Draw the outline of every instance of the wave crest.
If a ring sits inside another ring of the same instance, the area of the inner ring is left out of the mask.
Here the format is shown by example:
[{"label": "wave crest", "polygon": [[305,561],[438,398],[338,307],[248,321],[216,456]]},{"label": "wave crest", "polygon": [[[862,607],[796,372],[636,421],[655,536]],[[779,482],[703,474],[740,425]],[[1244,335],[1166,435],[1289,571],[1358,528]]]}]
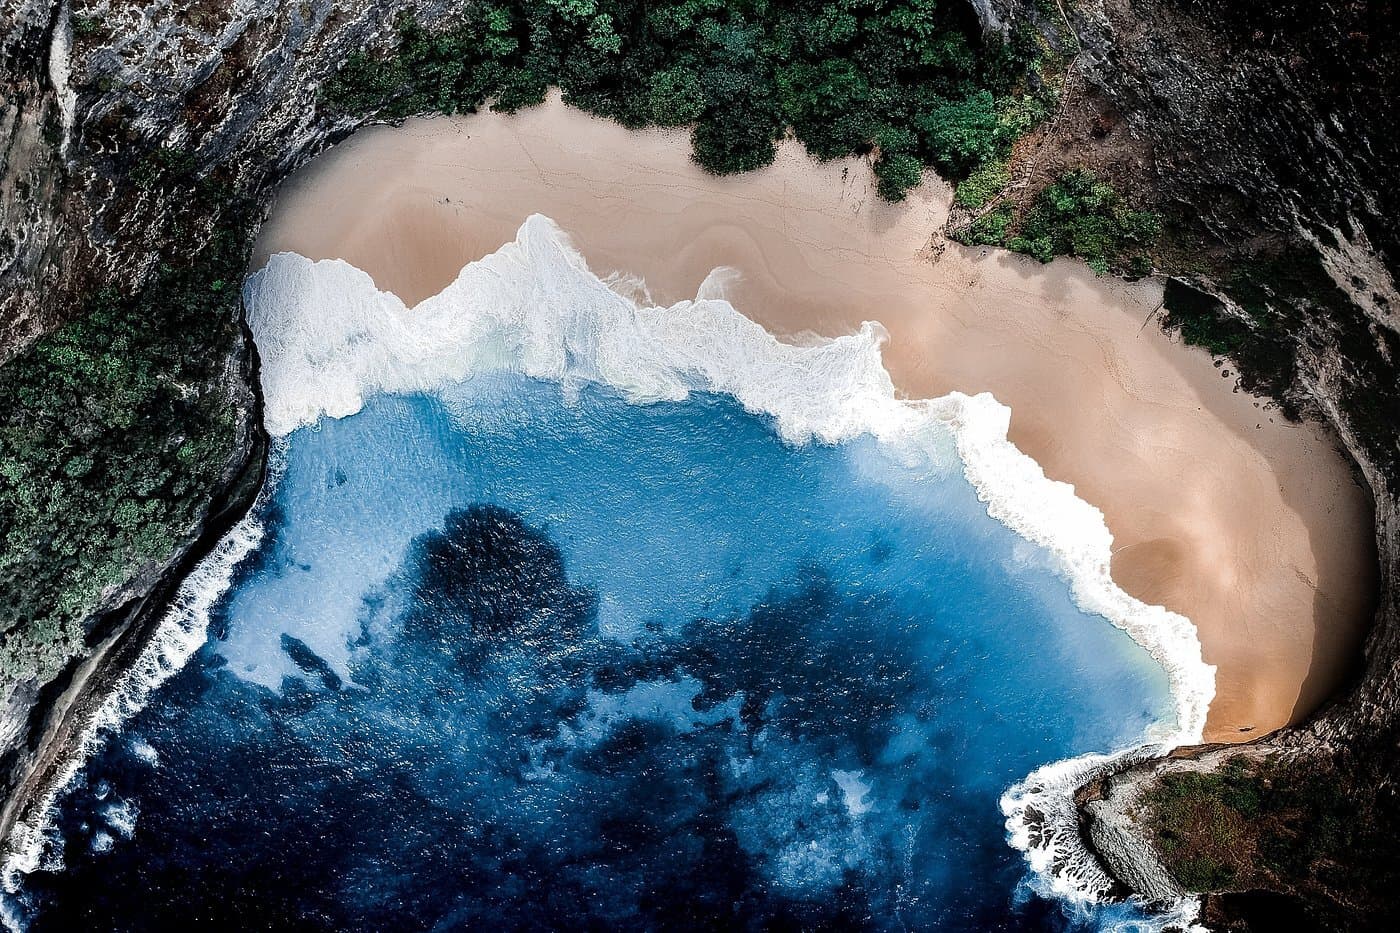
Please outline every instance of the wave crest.
[{"label": "wave crest", "polygon": [[244,286],[250,324],[261,350],[269,432],[280,436],[321,417],[351,415],[375,392],[426,392],[486,372],[507,371],[570,385],[597,383],[612,387],[634,402],[684,399],[692,390],[729,394],[751,412],[769,415],[785,441],[838,443],[864,433],[936,460],[950,433],[969,480],[991,515],[1051,554],[1080,608],[1108,619],[1146,649],[1167,673],[1176,707],[1175,722],[1158,724],[1144,747],[1049,764],[1006,792],[1002,802],[1010,841],[1056,894],[1093,902],[1109,889],[1111,882],[1080,838],[1072,795],[1076,787],[1118,763],[1200,740],[1215,687],[1215,668],[1204,663],[1194,626],[1182,615],[1134,599],[1109,576],[1112,539],[1101,512],[1075,495],[1072,485],[1051,480],[1007,439],[1011,411],[987,393],[916,401],[899,399],[880,355],[886,333],[878,323],[865,322],[855,334],[800,346],[781,342],[706,287],[698,298],[660,309],[633,301],[644,289],[615,289],[591,273],[564,233],[550,219],[534,214],[520,228],[515,241],[464,268],[452,285],[411,309],[377,288],[367,274],[339,260],[314,262],[292,253],[277,254]]}]

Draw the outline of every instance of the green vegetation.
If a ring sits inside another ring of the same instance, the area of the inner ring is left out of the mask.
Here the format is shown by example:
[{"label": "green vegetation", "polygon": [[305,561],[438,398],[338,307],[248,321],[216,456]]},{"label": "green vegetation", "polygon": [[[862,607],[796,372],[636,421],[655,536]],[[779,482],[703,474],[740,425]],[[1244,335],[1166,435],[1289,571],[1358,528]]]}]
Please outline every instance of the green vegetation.
[{"label": "green vegetation", "polygon": [[1003,204],[977,218],[968,228],[956,234],[956,238],[967,245],[974,246],[989,246],[1002,247],[1006,244],[1008,233],[1014,221],[1014,211],[1011,205]]},{"label": "green vegetation", "polygon": [[[1029,208],[1018,218],[1006,206],[984,215],[955,235],[965,244],[1002,246],[1046,262],[1061,254],[1080,258],[1101,275],[1111,270],[1137,276],[1148,274],[1153,269],[1149,251],[1161,232],[1161,218],[1153,212],[1133,210],[1112,186],[1086,170],[1070,171],[1041,191]],[[980,178],[967,200],[974,201],[980,194],[984,203],[991,185]],[[994,164],[984,170],[995,171]]]},{"label": "green vegetation", "polygon": [[[202,240],[205,245],[185,255],[173,253],[130,293],[100,291],[76,320],[40,340],[0,368],[0,583],[0,683],[30,677],[49,678],[84,645],[84,621],[103,597],[151,565],[166,560],[211,498],[237,441],[226,388],[234,375],[225,371],[230,350],[238,345],[239,282],[246,267],[247,222],[237,211],[211,235],[178,227],[167,236],[177,251]],[[180,192],[186,206],[224,200],[221,192],[192,183]],[[155,153],[152,184],[172,184],[169,167],[187,160]]]},{"label": "green vegetation", "polygon": [[1156,214],[1130,209],[1110,184],[1100,181],[1089,171],[1075,171],[1066,174],[1041,192],[1020,225],[1016,235],[1007,242],[1008,247],[1047,262],[1056,255],[1072,255],[1083,259],[1100,275],[1110,268],[1126,268],[1139,275],[1149,273],[1152,265],[1145,251],[1161,232],[1161,221]]},{"label": "green vegetation", "polygon": [[790,128],[818,159],[873,152],[881,195],[897,201],[931,165],[947,178],[960,179],[1004,160],[1016,139],[1047,114],[1054,93],[1036,75],[1044,52],[1037,40],[1020,33],[1009,42],[984,39],[965,6],[933,0],[650,0],[520,0],[510,3],[469,2],[452,24],[431,33],[409,18],[400,22],[398,46],[385,56],[353,55],[325,87],[322,104],[333,113],[398,117],[425,112],[471,112],[487,104],[509,111],[540,102],[549,86],[559,85],[569,103],[632,127],[693,125],[694,158],[710,172],[733,173],[760,167],[774,159],[774,141]]},{"label": "green vegetation", "polygon": [[1165,774],[1146,794],[1149,825],[1166,866],[1181,885],[1191,891],[1215,891],[1259,884],[1268,877],[1300,880],[1338,859],[1361,839],[1353,830],[1358,821],[1336,775],[1328,773],[1324,765],[1273,758],[1253,762],[1239,755],[1211,773],[1183,772]]},{"label": "green vegetation", "polygon": [[100,16],[75,14],[71,18],[71,27],[74,37],[79,40],[96,38],[101,35],[104,30],[104,23]]},{"label": "green vegetation", "polygon": [[955,201],[959,206],[972,210],[982,208],[1005,189],[1010,180],[1007,161],[988,161],[966,177],[957,187],[955,194]]}]

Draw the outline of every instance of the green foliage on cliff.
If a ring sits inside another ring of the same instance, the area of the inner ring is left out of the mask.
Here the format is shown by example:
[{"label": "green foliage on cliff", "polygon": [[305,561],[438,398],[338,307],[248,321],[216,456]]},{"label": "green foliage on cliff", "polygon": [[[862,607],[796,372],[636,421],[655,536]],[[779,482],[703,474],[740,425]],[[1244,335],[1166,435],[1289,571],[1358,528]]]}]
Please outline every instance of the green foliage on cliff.
[{"label": "green foliage on cliff", "polygon": [[1230,759],[1214,771],[1167,773],[1144,794],[1148,825],[1167,868],[1184,888],[1193,892],[1278,885],[1283,879],[1298,882],[1332,862],[1341,861],[1354,846],[1369,845],[1365,830],[1337,775],[1326,765],[1304,759],[1291,761],[1274,757],[1252,761],[1241,756]]},{"label": "green foliage on cliff", "polygon": [[519,0],[509,3],[468,2],[453,23],[430,33],[410,19],[400,22],[397,47],[383,57],[356,53],[325,86],[322,103],[333,113],[402,116],[426,112],[470,112],[488,103],[508,111],[539,102],[551,84],[562,87],[567,102],[630,127],[691,124],[696,162],[714,173],[742,172],[772,162],[775,142],[790,128],[818,159],[873,152],[880,193],[895,201],[917,184],[926,165],[955,180],[1006,157],[1014,140],[1046,115],[1053,95],[1038,78],[1042,47],[1027,35],[984,38],[965,6],[933,0],[739,0]]},{"label": "green foliage on cliff", "polygon": [[954,235],[968,245],[1002,246],[1046,262],[1059,255],[1078,256],[1100,275],[1111,270],[1141,277],[1151,271],[1150,249],[1161,233],[1161,219],[1154,213],[1132,209],[1112,186],[1087,171],[1080,170],[1067,173],[1041,191],[1029,208],[1018,217],[1007,206],[988,213]]},{"label": "green foliage on cliff", "polygon": [[[217,230],[195,251],[170,257],[128,293],[101,291],[73,322],[39,340],[0,368],[0,643],[0,684],[33,677],[47,680],[82,647],[85,620],[106,595],[168,557],[207,504],[237,442],[227,388],[236,374],[224,371],[232,348],[237,346],[238,283],[246,267],[246,224],[235,222]],[[170,238],[179,250],[203,237],[192,231],[176,231]]]}]

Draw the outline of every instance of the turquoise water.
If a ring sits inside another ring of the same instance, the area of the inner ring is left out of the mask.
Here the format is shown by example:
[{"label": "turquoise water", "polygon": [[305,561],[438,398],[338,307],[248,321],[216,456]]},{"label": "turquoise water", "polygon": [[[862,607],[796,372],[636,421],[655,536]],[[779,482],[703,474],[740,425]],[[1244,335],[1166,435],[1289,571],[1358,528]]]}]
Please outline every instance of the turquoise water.
[{"label": "turquoise water", "polygon": [[21,897],[35,929],[150,928],[194,916],[219,925],[315,929],[846,927],[964,930],[1056,929],[1105,923],[1103,913],[1075,914],[1034,894],[1021,855],[1008,846],[999,801],[1008,787],[1048,761],[1136,744],[1150,725],[1174,716],[1165,673],[1118,628],[1077,608],[1047,555],[989,517],[951,452],[936,463],[863,436],[838,444],[785,444],[770,421],[717,394],[635,405],[609,389],[496,374],[450,384],[433,394],[374,394],[359,413],[292,431],[280,444],[281,477],[258,508],[267,533],[214,611],[207,643],[90,762],[62,802],[55,826],[64,865],[28,875]]}]

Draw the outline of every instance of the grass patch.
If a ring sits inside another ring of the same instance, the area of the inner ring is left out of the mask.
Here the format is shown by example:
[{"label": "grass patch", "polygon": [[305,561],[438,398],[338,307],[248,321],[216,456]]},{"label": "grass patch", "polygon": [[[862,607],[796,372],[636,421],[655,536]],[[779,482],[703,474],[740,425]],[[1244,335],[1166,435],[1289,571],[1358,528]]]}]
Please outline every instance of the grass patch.
[{"label": "grass patch", "polygon": [[1238,755],[1210,773],[1182,772],[1165,774],[1145,795],[1149,828],[1168,869],[1183,888],[1199,892],[1227,890],[1236,885],[1268,887],[1282,879],[1300,879],[1315,873],[1322,864],[1345,859],[1358,838],[1353,831],[1358,816],[1335,777],[1318,765],[1272,758],[1255,762]]}]

